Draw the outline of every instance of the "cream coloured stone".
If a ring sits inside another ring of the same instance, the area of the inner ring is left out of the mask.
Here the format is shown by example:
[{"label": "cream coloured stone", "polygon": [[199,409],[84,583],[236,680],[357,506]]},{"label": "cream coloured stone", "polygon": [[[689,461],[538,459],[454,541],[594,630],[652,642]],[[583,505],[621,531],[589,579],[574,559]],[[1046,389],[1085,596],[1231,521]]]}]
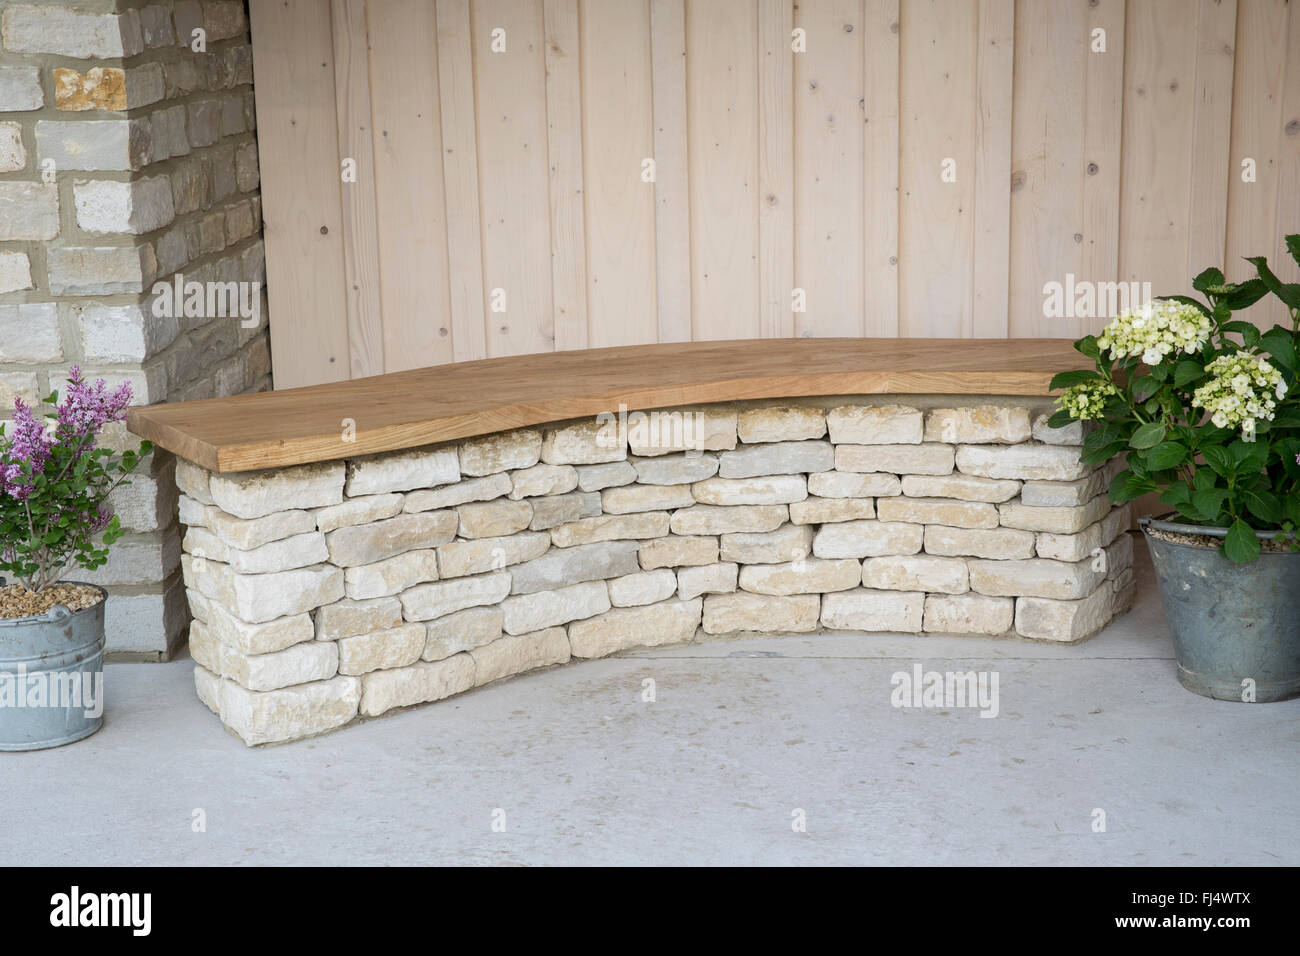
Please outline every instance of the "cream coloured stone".
[{"label": "cream coloured stone", "polygon": [[895,632],[916,633],[922,630],[925,594],[921,592],[910,592],[861,588],[824,595],[822,600],[821,623],[825,628],[881,632]]},{"label": "cream coloured stone", "polygon": [[589,517],[601,515],[601,494],[594,492],[575,492],[571,493],[532,499],[533,515],[529,528],[534,531],[546,530]]},{"label": "cream coloured stone", "polygon": [[409,512],[419,512],[453,507],[472,502],[489,501],[509,494],[512,488],[512,481],[508,474],[500,473],[465,480],[439,488],[414,490],[406,494],[402,510]]},{"label": "cream coloured stone", "polygon": [[737,433],[741,442],[754,443],[819,439],[826,435],[827,426],[823,409],[803,406],[766,406],[738,412]]},{"label": "cream coloured stone", "polygon": [[786,562],[795,562],[812,555],[813,528],[787,523],[774,531],[753,533],[746,532],[725,534],[720,539],[722,560],[726,562],[737,562],[741,564],[778,564]]},{"label": "cream coloured stone", "polygon": [[777,475],[793,475],[827,471],[835,467],[835,451],[828,441],[809,440],[781,442],[745,446],[720,454],[718,475],[722,478],[750,478]]},{"label": "cream coloured stone", "polygon": [[823,526],[815,533],[812,552],[819,558],[861,558],[871,556],[914,554],[921,550],[924,530],[921,524],[865,520],[836,523]]},{"label": "cream coloured stone", "polygon": [[984,502],[959,501],[945,498],[919,498],[896,497],[882,499],[878,502],[877,513],[880,521],[901,521],[969,528],[997,528],[999,518],[997,506]]},{"label": "cream coloured stone", "polygon": [[1082,445],[1085,435],[1085,422],[1076,420],[1060,428],[1052,428],[1048,426],[1049,414],[1040,414],[1035,417],[1032,427],[1032,437],[1036,440],[1051,444],[1066,445]]},{"label": "cream coloured stone", "polygon": [[267,692],[294,685],[327,680],[335,675],[338,670],[339,652],[333,643],[304,642],[273,653],[258,655],[246,655],[232,649],[223,656],[227,670],[222,676],[230,678],[249,690]]},{"label": "cream coloured stone", "polygon": [[335,567],[323,565],[265,574],[238,574],[218,562],[208,561],[204,569],[195,573],[198,587],[205,597],[222,604],[237,617],[249,623],[261,623],[307,611],[343,598],[343,572]]},{"label": "cream coloured stone", "polygon": [[461,477],[455,448],[433,450],[421,449],[399,452],[391,452],[348,460],[345,492],[351,497],[431,487],[458,481]]},{"label": "cream coloured stone", "polygon": [[680,409],[668,409],[641,414],[645,417],[635,418],[636,412],[628,416],[627,436],[629,449],[632,455],[646,457],[659,456],[676,452],[698,452],[735,449],[737,443],[738,417],[736,409],[725,407],[688,407]]},{"label": "cream coloured stone", "polygon": [[210,473],[201,467],[182,458],[178,457],[176,461],[175,480],[180,491],[186,495],[204,505],[211,505],[215,503],[210,492]]},{"label": "cream coloured stone", "polygon": [[582,519],[551,529],[551,537],[553,545],[564,548],[584,544],[615,540],[641,540],[660,537],[668,534],[670,525],[669,516],[667,512],[641,512],[625,515],[606,515]]},{"label": "cream coloured stone", "polygon": [[409,620],[428,620],[443,617],[470,607],[497,604],[510,593],[510,572],[501,571],[486,574],[417,585],[401,592],[400,596],[405,618]]},{"label": "cream coloured stone", "polygon": [[504,636],[488,644],[470,650],[475,666],[475,687],[489,682],[539,668],[565,663],[571,659],[570,643],[563,627],[551,627],[530,633]]},{"label": "cream coloured stone", "polygon": [[577,488],[577,471],[570,465],[555,465],[542,463],[510,473],[512,489],[508,497],[512,500],[518,500],[529,497],[564,494]]},{"label": "cream coloured stone", "polygon": [[186,532],[182,540],[182,547],[185,553],[199,558],[221,562],[225,562],[229,559],[230,548],[219,538],[206,528],[198,527],[191,527]]},{"label": "cream coloured stone", "polygon": [[227,561],[235,572],[254,574],[283,571],[324,562],[330,558],[324,535],[317,530],[270,542],[248,551],[235,548],[227,548]]},{"label": "cream coloured stone", "polygon": [[542,630],[599,614],[610,609],[607,587],[604,581],[590,581],[556,589],[509,596],[500,602],[504,617],[504,629],[507,634],[519,635]]},{"label": "cream coloured stone", "polygon": [[926,415],[924,440],[951,443],[1018,443],[1028,440],[1031,435],[1029,412],[1025,407],[983,405],[930,410]]},{"label": "cream coloured stone", "polygon": [[712,477],[717,473],[719,463],[716,455],[705,453],[684,453],[654,458],[633,457],[629,462],[634,471],[634,480],[647,485],[672,485],[689,484]]},{"label": "cream coloured stone", "polygon": [[627,434],[621,434],[616,421],[587,420],[563,427],[547,430],[544,435],[540,457],[545,463],[561,465],[581,465],[620,461],[625,460],[627,453]]},{"label": "cream coloured stone", "polygon": [[677,571],[678,589],[679,600],[690,600],[706,593],[728,593],[737,590],[739,566],[734,563],[719,563],[710,565],[682,568]]},{"label": "cream coloured stone", "polygon": [[545,553],[550,548],[550,536],[544,532],[533,532],[529,531],[507,536],[477,539],[470,541],[454,541],[437,548],[439,577],[446,579],[499,570],[536,558]]},{"label": "cream coloured stone", "polygon": [[179,494],[178,499],[178,518],[180,523],[188,527],[208,527],[208,521],[207,513],[210,506],[204,504],[184,494]]},{"label": "cream coloured stone", "polygon": [[517,469],[526,469],[536,465],[540,459],[542,444],[542,436],[540,432],[530,429],[521,429],[469,439],[458,447],[460,472],[465,476],[480,477]]},{"label": "cream coloured stone", "polygon": [[315,512],[315,525],[321,532],[330,532],[345,527],[370,523],[393,517],[403,510],[404,497],[398,493],[389,493],[348,499],[340,504],[320,509]]},{"label": "cream coloured stone", "polygon": [[862,565],[861,584],[872,589],[933,592],[959,594],[970,590],[966,562],[960,558],[921,554],[902,556],[887,556],[867,558]]},{"label": "cream coloured stone", "polygon": [[311,639],[315,636],[311,617],[305,612],[257,623],[245,622],[217,603],[208,602],[207,607],[207,622],[211,635],[226,645],[246,654],[263,654],[272,653]]},{"label": "cream coloured stone", "polygon": [[566,548],[552,548],[547,553],[512,568],[512,594],[524,594],[555,589],[591,581],[598,581],[639,571],[637,554],[639,545],[636,541],[608,541]]},{"label": "cream coloured stone", "polygon": [[195,687],[197,695],[202,703],[211,711],[219,716],[220,712],[221,678],[204,667],[196,664],[194,671]]},{"label": "cream coloured stone", "polygon": [[595,492],[606,488],[629,484],[637,480],[637,473],[631,464],[625,461],[619,461],[602,464],[586,465],[577,467],[579,489],[584,492]]},{"label": "cream coloured stone", "polygon": [[923,624],[924,631],[932,633],[1002,635],[1013,628],[1015,600],[1009,597],[993,597],[971,593],[958,594],[927,594],[925,602]]},{"label": "cream coloured stone", "polygon": [[1105,579],[1105,571],[1094,570],[1091,559],[1072,563],[1039,558],[1020,560],[972,560],[968,562],[971,590],[991,596],[1028,596],[1067,600],[1083,598],[1092,592]]},{"label": "cream coloured stone", "polygon": [[319,608],[315,613],[315,633],[317,641],[330,641],[396,627],[402,623],[402,609],[397,597],[389,596],[362,601],[347,599]]},{"label": "cream coloured stone", "polygon": [[[1101,493],[1107,491],[1113,474],[1107,465],[1084,478],[1066,482],[1050,481],[1024,481],[1021,491],[1021,504],[1034,507],[1071,507],[1084,504]],[[1122,458],[1114,461],[1123,468]]]},{"label": "cream coloured stone", "polygon": [[897,475],[946,475],[952,472],[953,454],[952,446],[927,443],[916,445],[835,445],[835,466],[839,471],[862,472],[891,472]]},{"label": "cream coloured stone", "polygon": [[634,484],[625,486],[607,489],[601,492],[601,508],[607,514],[624,514],[649,511],[660,511],[694,506],[696,500],[693,496],[691,486],[681,485],[651,485]]},{"label": "cream coloured stone", "polygon": [[207,510],[206,526],[229,546],[243,550],[252,550],[275,541],[316,530],[316,521],[311,512],[299,510],[277,512],[254,519],[241,519],[228,514],[215,506]]},{"label": "cream coloured stone", "polygon": [[705,633],[716,635],[743,632],[782,633],[805,633],[817,630],[822,597],[814,594],[783,596],[760,595],[747,592],[738,592],[730,594],[711,594],[703,599],[702,627]]},{"label": "cream coloured stone", "polygon": [[474,686],[475,662],[468,654],[456,654],[446,659],[433,662],[417,662],[401,668],[371,671],[360,678],[348,678],[360,682],[362,689],[360,700],[360,713],[366,716],[377,716],[393,708],[410,706],[443,699],[468,690]]},{"label": "cream coloured stone", "polygon": [[845,405],[831,410],[827,416],[830,438],[834,444],[858,444],[862,445],[885,444],[918,444],[922,441],[923,421],[921,412],[914,408],[898,405],[879,405],[875,406]]},{"label": "cream coloured stone", "polygon": [[201,621],[195,620],[190,623],[188,635],[188,643],[190,654],[194,661],[205,669],[217,676],[224,677],[228,675],[227,655],[233,652],[215,638],[208,627]]},{"label": "cream coloured stone", "polygon": [[1034,554],[1034,537],[1032,533],[1013,529],[1000,528],[986,529],[971,529],[930,525],[925,528],[924,537],[925,551],[932,554],[950,556],[967,556],[988,559],[1009,560],[1031,558]]},{"label": "cream coloured stone", "polygon": [[861,583],[862,567],[857,559],[827,559],[809,558],[800,561],[778,564],[762,564],[747,566],[741,569],[738,582],[741,589],[759,594],[783,596],[806,593],[811,594],[839,591],[857,587]]},{"label": "cream coloured stone", "polygon": [[[246,519],[259,518],[276,512],[329,506],[340,503],[343,499],[344,467],[342,462],[324,462],[272,470],[210,475],[209,486],[214,503],[229,515]],[[203,500],[190,490],[182,488],[193,497]]]},{"label": "cream coloured stone", "polygon": [[1035,443],[1023,443],[1009,446],[995,445],[959,445],[956,452],[956,466],[962,472],[982,477],[1010,479],[1070,481],[1085,477],[1093,468],[1081,462],[1081,448],[1072,446],[1058,446]]},{"label": "cream coloured stone", "polygon": [[325,535],[330,561],[337,566],[347,568],[373,564],[409,551],[434,547],[451,541],[456,536],[459,520],[456,510],[411,513],[367,524],[344,527]]},{"label": "cream coloured stone", "polygon": [[719,560],[719,539],[714,536],[686,536],[673,534],[669,536],[642,542],[638,550],[639,561],[643,570],[712,564]]},{"label": "cream coloured stone", "polygon": [[362,686],[357,678],[340,675],[327,680],[295,685],[267,692],[251,691],[230,680],[221,682],[219,698],[219,711],[222,723],[250,746],[303,738],[326,732],[347,723],[357,715]]},{"label": "cream coloured stone", "polygon": [[1109,513],[1111,507],[1107,494],[1101,494],[1082,505],[1074,507],[1042,507],[1026,506],[1017,502],[1009,502],[998,506],[1001,524],[1006,527],[1059,534],[1075,534],[1102,518]]},{"label": "cream coloured stone", "polygon": [[896,496],[902,493],[900,478],[894,475],[882,473],[856,473],[837,471],[831,471],[808,475],[807,486],[810,495],[826,498],[864,498]]},{"label": "cream coloured stone", "polygon": [[347,675],[360,675],[376,670],[403,667],[414,663],[419,660],[426,646],[426,628],[424,624],[416,622],[354,636],[342,638],[337,641],[338,663],[338,672]]},{"label": "cream coloured stone", "polygon": [[1125,606],[1117,597],[1111,581],[1081,599],[1064,600],[1030,596],[1019,597],[1016,601],[1015,628],[1017,633],[1027,638],[1065,643],[1079,641],[1101,630]]},{"label": "cream coloured stone", "polygon": [[357,600],[370,599],[397,594],[417,584],[438,580],[436,553],[433,549],[423,549],[409,552],[368,565],[348,568],[345,572],[345,590],[348,598]]},{"label": "cream coloured stone", "polygon": [[[688,497],[693,494],[695,502],[712,505],[763,505],[784,504],[801,501],[807,497],[806,480],[803,475],[775,475],[747,478],[727,478],[713,477],[696,483],[689,487]],[[688,501],[673,507],[686,507],[694,502]]]},{"label": "cream coloured stone", "polygon": [[494,500],[482,502],[466,503],[455,508],[459,518],[459,535],[464,538],[502,537],[524,530],[532,520],[533,506],[527,501]]},{"label": "cream coloured stone", "polygon": [[1021,488],[1021,482],[1013,480],[998,480],[955,473],[943,476],[910,475],[902,477],[902,493],[912,498],[953,498],[967,501],[997,503],[1008,501],[1016,496]]},{"label": "cream coloured stone", "polygon": [[1105,517],[1075,534],[1066,535],[1049,533],[1041,533],[1036,536],[1036,552],[1039,557],[1071,562],[1081,560],[1093,554],[1095,549],[1106,547],[1131,524],[1130,504],[1115,506]]},{"label": "cream coloured stone", "polygon": [[476,607],[457,612],[442,618],[426,622],[427,640],[423,655],[423,660],[442,660],[454,654],[487,644],[502,637],[504,616],[500,607]]},{"label": "cream coloured stone", "polygon": [[1110,545],[1105,548],[1105,566],[1104,570],[1108,579],[1117,579],[1132,567],[1134,556],[1133,534],[1120,534]]},{"label": "cream coloured stone", "polygon": [[677,589],[676,575],[671,569],[662,568],[652,571],[640,571],[609,579],[608,586],[611,605],[617,608],[636,607],[651,604],[668,599]]},{"label": "cream coloured stone", "polygon": [[683,643],[693,641],[702,616],[702,598],[687,601],[672,602],[640,607],[617,608],[593,618],[571,624],[567,633],[573,657],[584,658],[602,657],[628,648]]},{"label": "cream coloured stone", "polygon": [[876,510],[869,498],[810,498],[806,501],[796,501],[790,505],[790,520],[796,524],[829,524],[836,521],[858,521],[876,517]]},{"label": "cream coloured stone", "polygon": [[713,535],[738,532],[761,532],[775,530],[788,520],[788,508],[784,505],[754,505],[732,506],[696,505],[673,512],[669,526],[673,534],[682,535]]}]

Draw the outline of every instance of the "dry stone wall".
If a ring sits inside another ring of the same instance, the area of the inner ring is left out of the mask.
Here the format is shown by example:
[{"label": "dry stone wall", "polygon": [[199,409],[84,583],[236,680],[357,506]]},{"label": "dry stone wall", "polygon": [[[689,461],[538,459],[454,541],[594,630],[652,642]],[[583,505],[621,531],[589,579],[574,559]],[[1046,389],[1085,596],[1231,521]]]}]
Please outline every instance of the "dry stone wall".
[{"label": "dry stone wall", "polygon": [[180,517],[186,528],[182,566],[193,622],[189,636],[199,697],[250,746],[309,736],[398,708],[437,700],[531,669],[638,648],[743,633],[807,633],[821,630],[992,635],[1071,643],[1092,635],[1131,603],[1133,588],[1128,508],[1109,505],[1105,491],[1118,465],[1096,468],[1081,463],[1082,428],[1048,429],[1045,403],[1014,399],[972,405],[971,400],[925,396],[752,403],[661,412],[668,429],[588,420],[507,432],[442,446],[257,472],[218,475],[179,461]]}]

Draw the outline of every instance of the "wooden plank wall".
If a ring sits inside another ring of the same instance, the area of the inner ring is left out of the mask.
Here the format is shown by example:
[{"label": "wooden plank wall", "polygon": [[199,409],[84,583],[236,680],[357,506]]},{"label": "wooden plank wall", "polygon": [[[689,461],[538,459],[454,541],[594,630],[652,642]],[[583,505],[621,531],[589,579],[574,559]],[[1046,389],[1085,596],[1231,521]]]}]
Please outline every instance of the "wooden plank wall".
[{"label": "wooden plank wall", "polygon": [[[1192,273],[1219,264],[1234,279],[1250,274],[1244,255],[1268,254],[1286,279],[1300,278],[1281,246],[1283,232],[1300,230],[1300,10],[1283,0],[393,0],[251,0],[275,383],[280,388],[489,356],[662,341],[804,336],[1075,337],[1104,325],[1105,316],[1045,316],[1045,282],[1149,282],[1156,294],[1187,291]],[[1280,320],[1281,309],[1262,303],[1253,313],[1261,324]]]}]

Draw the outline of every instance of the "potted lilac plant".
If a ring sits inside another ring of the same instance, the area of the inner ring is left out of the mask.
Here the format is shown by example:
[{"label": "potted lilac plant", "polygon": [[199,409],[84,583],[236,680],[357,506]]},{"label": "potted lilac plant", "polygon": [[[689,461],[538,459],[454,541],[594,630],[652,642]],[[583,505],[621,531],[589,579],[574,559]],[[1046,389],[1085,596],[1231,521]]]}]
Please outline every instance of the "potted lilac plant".
[{"label": "potted lilac plant", "polygon": [[[1097,336],[1086,336],[1074,345],[1095,367],[1056,375],[1051,387],[1065,389],[1051,423],[1059,427],[1077,419],[1096,423],[1084,442],[1084,461],[1097,464],[1123,454],[1127,466],[1110,484],[1110,500],[1123,503],[1154,492],[1170,513],[1140,518],[1172,635],[1180,682],[1195,693],[1220,699],[1259,702],[1283,700],[1300,695],[1300,347],[1300,284],[1281,282],[1263,257],[1252,257],[1256,278],[1229,284],[1218,268],[1205,269],[1192,283],[1205,299],[1171,295],[1120,314]],[[1282,302],[1290,322],[1264,330],[1232,316],[1270,294]],[[1285,245],[1300,266],[1300,235],[1288,235]]]},{"label": "potted lilac plant", "polygon": [[73,365],[62,402],[56,391],[45,402],[55,407],[55,415],[43,421],[21,398],[16,398],[9,434],[0,424],[0,574],[0,664],[0,750],[34,750],[68,743],[93,734],[102,724],[102,665],[106,592],[98,586],[62,579],[71,567],[94,571],[106,562],[109,547],[122,533],[106,499],[152,449],[149,443],[118,455],[96,444],[105,424],[122,421],[133,394],[128,383],[110,391],[102,379],[90,384]]}]

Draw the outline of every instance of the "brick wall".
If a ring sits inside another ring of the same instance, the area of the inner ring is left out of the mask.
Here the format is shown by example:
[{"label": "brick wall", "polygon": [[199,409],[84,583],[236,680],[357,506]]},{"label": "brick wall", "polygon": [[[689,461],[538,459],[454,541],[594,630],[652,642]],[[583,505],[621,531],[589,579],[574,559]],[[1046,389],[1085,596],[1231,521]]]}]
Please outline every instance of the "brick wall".
[{"label": "brick wall", "polygon": [[[264,295],[256,321],[203,309],[177,309],[154,294],[156,282],[262,283],[264,272],[251,50],[243,0],[45,0],[39,3],[0,0],[0,409],[7,418],[16,395],[30,402],[62,386],[69,366],[78,363],[89,376],[132,383],[139,404],[220,396],[270,387],[270,357]],[[114,502],[126,533],[102,570],[69,575],[108,586],[107,628],[109,653],[167,658],[185,638],[187,614],[179,570],[180,545],[173,457],[160,451]],[[118,425],[105,440],[118,449],[136,441]]]}]

